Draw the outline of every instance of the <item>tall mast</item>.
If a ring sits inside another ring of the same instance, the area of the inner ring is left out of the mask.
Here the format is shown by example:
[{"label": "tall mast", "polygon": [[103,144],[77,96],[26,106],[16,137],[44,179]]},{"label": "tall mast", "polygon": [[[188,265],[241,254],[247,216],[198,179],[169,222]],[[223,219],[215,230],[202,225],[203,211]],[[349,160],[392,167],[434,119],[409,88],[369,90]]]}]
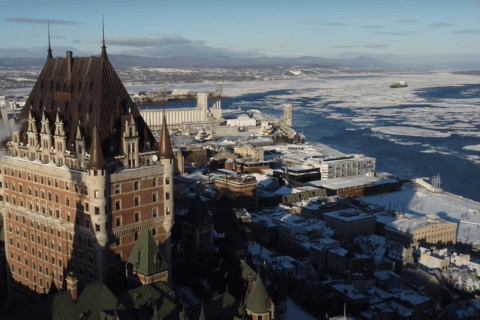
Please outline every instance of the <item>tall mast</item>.
[{"label": "tall mast", "polygon": [[52,51],[50,43],[50,33],[49,24],[49,20],[47,21],[48,27],[48,54],[47,59],[49,59],[53,58]]},{"label": "tall mast", "polygon": [[101,56],[104,57],[106,57],[106,48],[105,43],[104,26],[104,17],[102,13],[102,48],[101,46],[102,50]]}]

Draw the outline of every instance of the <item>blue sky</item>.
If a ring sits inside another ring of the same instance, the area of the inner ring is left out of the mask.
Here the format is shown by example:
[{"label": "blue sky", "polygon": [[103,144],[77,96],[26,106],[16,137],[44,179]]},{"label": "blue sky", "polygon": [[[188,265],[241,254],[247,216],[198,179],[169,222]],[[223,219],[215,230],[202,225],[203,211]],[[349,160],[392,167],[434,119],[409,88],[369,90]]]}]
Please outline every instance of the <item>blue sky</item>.
[{"label": "blue sky", "polygon": [[441,0],[401,1],[300,0],[226,1],[209,0],[195,1],[142,1],[106,0],[102,1],[84,0],[0,0],[0,57],[13,57],[46,55],[47,33],[46,19],[51,20],[51,39],[54,55],[63,56],[66,50],[73,50],[75,55],[99,54],[101,44],[101,18],[105,14],[105,29],[108,52],[114,54],[120,53],[159,57],[178,56],[190,56],[205,57],[223,55],[235,57],[276,56],[287,57],[301,56],[338,57],[348,55],[377,55],[400,54],[420,55],[441,54],[455,55],[462,54],[478,54],[480,47],[480,2],[467,0],[458,2]]}]

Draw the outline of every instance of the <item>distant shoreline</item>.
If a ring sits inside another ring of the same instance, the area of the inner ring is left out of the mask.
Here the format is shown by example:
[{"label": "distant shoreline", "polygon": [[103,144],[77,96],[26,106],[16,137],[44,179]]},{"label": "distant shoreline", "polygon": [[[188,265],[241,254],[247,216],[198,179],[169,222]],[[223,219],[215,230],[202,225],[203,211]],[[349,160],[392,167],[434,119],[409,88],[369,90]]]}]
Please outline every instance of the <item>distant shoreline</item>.
[{"label": "distant shoreline", "polygon": [[472,70],[470,71],[459,71],[453,72],[453,74],[464,75],[480,75],[480,70]]}]

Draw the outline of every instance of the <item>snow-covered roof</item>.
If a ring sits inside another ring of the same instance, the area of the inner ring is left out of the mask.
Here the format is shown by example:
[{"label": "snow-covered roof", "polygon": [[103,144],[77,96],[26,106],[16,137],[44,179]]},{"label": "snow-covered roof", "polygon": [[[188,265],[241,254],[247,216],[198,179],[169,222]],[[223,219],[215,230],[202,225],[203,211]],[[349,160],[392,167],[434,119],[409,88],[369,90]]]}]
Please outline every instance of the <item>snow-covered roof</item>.
[{"label": "snow-covered roof", "polygon": [[368,176],[360,175],[358,176],[354,176],[337,178],[324,180],[318,180],[307,182],[307,184],[313,186],[317,187],[321,187],[332,190],[335,190],[360,186],[369,185],[379,181],[382,179],[372,176]]},{"label": "snow-covered roof", "polygon": [[372,215],[369,215],[357,209],[353,208],[349,208],[347,209],[343,209],[341,210],[324,213],[323,214],[324,217],[329,217],[333,218],[347,222],[366,219],[372,218]]},{"label": "snow-covered roof", "polygon": [[355,287],[351,285],[341,284],[335,284],[337,285],[332,285],[332,288],[344,295],[353,300],[366,298],[363,294],[358,291]]}]

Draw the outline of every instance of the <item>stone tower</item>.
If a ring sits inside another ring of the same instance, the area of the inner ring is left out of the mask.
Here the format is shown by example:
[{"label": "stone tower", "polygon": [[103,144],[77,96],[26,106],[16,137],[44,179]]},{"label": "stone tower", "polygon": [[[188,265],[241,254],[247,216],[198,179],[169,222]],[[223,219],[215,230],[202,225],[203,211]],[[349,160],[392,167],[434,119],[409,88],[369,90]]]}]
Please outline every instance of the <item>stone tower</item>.
[{"label": "stone tower", "polygon": [[[164,115],[161,138],[159,144],[158,156],[160,164],[163,166],[164,173],[163,178],[164,194],[163,192],[164,204],[164,214],[163,227],[166,232],[166,237],[167,247],[170,247],[171,239],[171,231],[174,221],[174,209],[173,190],[174,192],[173,184],[174,162],[175,157],[172,148],[166,120]],[[166,257],[170,272],[171,270],[171,257],[169,252]],[[173,279],[170,275],[169,280]]]},{"label": "stone tower", "polygon": [[292,105],[290,104],[285,104],[284,107],[284,113],[283,122],[290,127],[292,126]]}]

